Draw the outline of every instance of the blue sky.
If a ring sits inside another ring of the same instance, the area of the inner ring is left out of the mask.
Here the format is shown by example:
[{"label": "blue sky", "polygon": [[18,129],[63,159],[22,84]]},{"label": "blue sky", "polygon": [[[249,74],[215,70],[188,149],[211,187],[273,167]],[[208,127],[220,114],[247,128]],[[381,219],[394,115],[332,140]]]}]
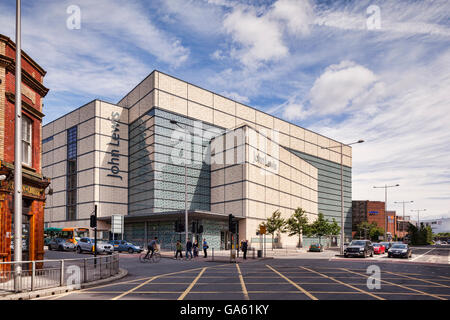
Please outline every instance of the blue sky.
[{"label": "blue sky", "polygon": [[[153,70],[157,69],[346,143],[362,139],[367,142],[353,147],[353,199],[384,200],[384,191],[373,186],[399,183],[400,187],[389,190],[389,208],[401,212],[402,207],[392,201],[414,200],[415,204],[407,206],[407,214],[412,209],[428,209],[422,216],[450,216],[450,5],[447,0],[399,1],[388,0],[354,1],[283,0],[271,1],[197,0],[156,0],[148,1],[90,0],[47,1],[22,1],[23,19],[23,49],[47,71],[45,82],[50,91],[45,100],[46,123],[96,98],[115,103]],[[14,39],[14,1],[0,3],[0,32]],[[67,29],[67,7],[77,5],[81,11],[81,29]]]}]

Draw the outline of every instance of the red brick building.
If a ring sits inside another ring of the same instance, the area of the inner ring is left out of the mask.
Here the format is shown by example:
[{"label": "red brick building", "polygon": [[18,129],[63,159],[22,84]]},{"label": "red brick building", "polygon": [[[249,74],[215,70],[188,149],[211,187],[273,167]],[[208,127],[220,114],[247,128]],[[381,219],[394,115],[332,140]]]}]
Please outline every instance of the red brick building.
[{"label": "red brick building", "polygon": [[[43,242],[45,190],[49,184],[49,180],[44,177],[41,172],[41,142],[43,97],[47,94],[48,90],[42,83],[46,72],[24,52],[22,52],[22,129],[22,142],[23,158],[22,162],[23,174],[23,210],[22,214],[23,226],[23,260],[42,260],[44,255]],[[14,232],[13,222],[14,218],[14,158],[15,122],[15,43],[9,38],[0,34],[0,178],[0,261],[11,261],[13,256],[12,252]]]},{"label": "red brick building", "polygon": [[352,231],[354,238],[359,236],[355,234],[357,229],[357,225],[363,222],[375,223],[384,230],[386,227],[386,221],[387,223],[387,232],[392,234],[393,239],[397,233],[397,217],[395,211],[387,211],[387,215],[385,212],[385,202],[379,201],[372,201],[367,200],[363,201],[352,201]]}]

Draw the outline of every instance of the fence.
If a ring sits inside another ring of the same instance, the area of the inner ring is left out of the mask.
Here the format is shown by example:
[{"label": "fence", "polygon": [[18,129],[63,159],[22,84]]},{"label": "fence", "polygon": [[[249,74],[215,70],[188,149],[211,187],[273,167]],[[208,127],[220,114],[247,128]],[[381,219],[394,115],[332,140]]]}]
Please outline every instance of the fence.
[{"label": "fence", "polygon": [[[119,254],[115,253],[111,255],[77,259],[50,260],[11,262],[0,262],[0,294],[8,294],[12,292],[21,292],[52,288],[62,286],[73,286],[79,288],[81,284],[90,282],[110,277],[119,272]],[[20,275],[16,277],[15,268],[19,263],[22,269]]]}]

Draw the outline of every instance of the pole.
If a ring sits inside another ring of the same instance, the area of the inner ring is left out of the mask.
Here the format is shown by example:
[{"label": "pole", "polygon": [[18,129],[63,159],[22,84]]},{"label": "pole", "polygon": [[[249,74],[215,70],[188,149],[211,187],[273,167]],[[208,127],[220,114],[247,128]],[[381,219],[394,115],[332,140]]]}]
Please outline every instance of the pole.
[{"label": "pole", "polygon": [[[96,258],[97,254],[97,247],[96,249],[97,243],[97,205],[95,205],[94,208],[95,208],[94,211],[96,224],[94,230],[94,258]],[[96,263],[96,259],[94,259],[95,265]]]},{"label": "pole", "polygon": [[188,238],[188,218],[187,199],[187,130],[185,127],[185,246],[187,246]]},{"label": "pole", "polygon": [[344,204],[343,185],[343,144],[340,144],[341,158],[341,169],[340,167],[341,173],[341,200],[341,225],[340,254],[343,255],[344,253],[344,230],[345,226],[344,221]]},{"label": "pole", "polygon": [[16,0],[16,43],[15,74],[15,139],[14,182],[14,261],[19,263],[15,263],[15,275],[14,286],[16,292],[20,291],[20,279],[22,268],[21,264],[22,258],[22,145],[22,122],[21,89],[21,8],[21,4],[20,0]]},{"label": "pole", "polygon": [[387,218],[388,220],[387,211],[387,185],[385,185],[385,227],[384,238],[386,242],[387,236]]}]

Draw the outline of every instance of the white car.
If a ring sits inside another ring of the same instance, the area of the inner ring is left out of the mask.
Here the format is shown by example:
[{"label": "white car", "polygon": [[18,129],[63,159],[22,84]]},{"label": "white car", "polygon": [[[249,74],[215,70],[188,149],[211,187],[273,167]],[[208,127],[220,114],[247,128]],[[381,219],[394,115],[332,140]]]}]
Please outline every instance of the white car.
[{"label": "white car", "polygon": [[[85,251],[93,253],[93,249],[95,242],[95,240],[91,238],[86,238],[86,237],[80,239],[77,244],[77,252],[81,254],[84,250]],[[113,246],[109,243],[106,241],[97,239],[97,243],[96,248],[97,253],[103,253],[112,254],[114,250]]]}]

